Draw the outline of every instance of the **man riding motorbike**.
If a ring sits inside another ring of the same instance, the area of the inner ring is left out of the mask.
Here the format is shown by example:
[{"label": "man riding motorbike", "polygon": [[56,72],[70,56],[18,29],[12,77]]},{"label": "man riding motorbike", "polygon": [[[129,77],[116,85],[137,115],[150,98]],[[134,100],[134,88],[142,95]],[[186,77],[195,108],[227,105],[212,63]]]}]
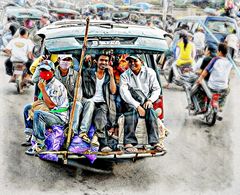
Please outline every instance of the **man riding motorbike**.
[{"label": "man riding motorbike", "polygon": [[13,62],[21,62],[25,63],[28,72],[27,73],[26,80],[30,80],[30,75],[29,68],[31,65],[33,61],[32,61],[34,58],[32,53],[33,47],[34,46],[31,40],[29,39],[28,38],[28,31],[23,27],[22,26],[19,30],[20,36],[17,38],[12,39],[8,44],[4,50],[4,51],[11,57],[6,60],[5,65],[6,69],[6,73],[10,76],[12,76],[9,82],[15,82],[15,79],[13,75]]},{"label": "man riding motorbike", "polygon": [[231,62],[226,58],[226,57],[228,50],[227,45],[221,42],[218,46],[217,57],[213,58],[211,61],[203,71],[200,76],[196,82],[201,85],[203,79],[210,74],[207,84],[211,92],[214,93],[220,94],[219,105],[219,109],[221,113],[223,107],[225,103],[226,98],[229,93],[229,77],[232,66]]}]

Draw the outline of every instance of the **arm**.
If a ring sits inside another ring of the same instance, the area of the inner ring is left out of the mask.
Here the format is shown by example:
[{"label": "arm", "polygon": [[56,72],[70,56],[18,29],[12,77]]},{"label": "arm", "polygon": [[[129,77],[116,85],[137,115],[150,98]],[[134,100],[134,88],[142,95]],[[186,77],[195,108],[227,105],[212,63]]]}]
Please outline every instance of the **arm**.
[{"label": "arm", "polygon": [[135,100],[132,96],[129,90],[128,83],[128,78],[127,80],[126,75],[121,75],[120,78],[120,94],[123,100],[127,103],[134,106],[137,110],[138,106],[140,106],[140,103]]},{"label": "arm", "polygon": [[35,72],[37,67],[39,64],[43,59],[43,57],[41,56],[35,60],[30,67],[30,71],[33,75],[34,73]]},{"label": "arm", "polygon": [[192,58],[195,59],[196,55],[196,49],[194,44],[192,44]]},{"label": "arm", "polygon": [[110,90],[112,94],[115,94],[117,89],[116,86],[116,85],[113,72],[113,68],[112,67],[108,65],[107,69],[108,67],[108,71],[110,78]]},{"label": "arm", "polygon": [[161,92],[161,89],[158,81],[157,78],[156,74],[154,70],[150,69],[152,71],[148,72],[150,73],[150,85],[152,93],[150,97],[149,96],[149,101],[150,99],[152,103],[156,101],[159,97]]},{"label": "arm", "polygon": [[4,49],[3,52],[4,52],[8,55],[6,56],[11,56],[12,53],[10,49]]},{"label": "arm", "polygon": [[50,109],[54,109],[52,108],[56,107],[56,103],[55,105],[54,103],[50,98],[47,93],[45,89],[46,83],[45,81],[41,80],[40,82],[39,80],[38,86],[42,93],[43,97],[43,99],[45,103],[48,107]]},{"label": "arm", "polygon": [[201,84],[202,80],[208,75],[208,71],[206,69],[204,70],[203,71],[196,82],[199,84]]},{"label": "arm", "polygon": [[207,66],[202,72],[200,76],[196,82],[199,84],[200,84],[205,77],[210,73],[212,72],[213,67],[215,63],[219,58],[220,57],[216,57],[214,58],[213,58]]}]

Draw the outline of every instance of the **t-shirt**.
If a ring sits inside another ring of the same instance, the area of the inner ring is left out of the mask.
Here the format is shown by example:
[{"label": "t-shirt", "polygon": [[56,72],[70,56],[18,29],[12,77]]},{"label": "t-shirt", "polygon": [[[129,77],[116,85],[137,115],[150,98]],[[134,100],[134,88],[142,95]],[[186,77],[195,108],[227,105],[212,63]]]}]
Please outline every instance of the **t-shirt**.
[{"label": "t-shirt", "polygon": [[225,41],[227,41],[228,48],[229,47],[230,47],[236,50],[238,50],[239,46],[238,47],[239,41],[239,40],[237,36],[235,35],[237,34],[230,34],[226,37]]},{"label": "t-shirt", "polygon": [[[207,67],[209,63],[212,59],[213,57],[212,56],[208,56],[204,58],[202,63],[200,67],[201,70],[203,70]],[[205,78],[206,81],[208,81],[210,76],[209,73]]]},{"label": "t-shirt", "polygon": [[203,50],[205,46],[205,34],[201,32],[197,32],[194,34],[194,38],[193,41],[195,45],[196,49],[201,50]]},{"label": "t-shirt", "polygon": [[179,42],[177,46],[179,47],[180,51],[179,56],[177,60],[177,65],[180,66],[184,64],[192,64],[193,62],[192,54],[193,50],[193,46],[192,43],[189,42],[184,50],[184,44],[182,40],[181,42]]},{"label": "t-shirt", "polygon": [[11,50],[11,56],[10,60],[13,62],[27,62],[28,60],[28,53],[31,52],[32,52],[34,46],[33,42],[29,39],[18,37],[20,38],[15,38],[10,41],[6,47],[6,49]]},{"label": "t-shirt", "polygon": [[211,89],[216,90],[223,90],[228,88],[229,76],[232,66],[232,65],[228,59],[224,57],[214,57],[208,65],[205,70],[207,70],[210,74],[209,80],[208,81],[208,85]]},{"label": "t-shirt", "polygon": [[92,101],[97,102],[105,102],[103,95],[103,85],[105,78],[105,73],[102,79],[98,79],[96,76],[96,90],[95,94],[91,99]]}]

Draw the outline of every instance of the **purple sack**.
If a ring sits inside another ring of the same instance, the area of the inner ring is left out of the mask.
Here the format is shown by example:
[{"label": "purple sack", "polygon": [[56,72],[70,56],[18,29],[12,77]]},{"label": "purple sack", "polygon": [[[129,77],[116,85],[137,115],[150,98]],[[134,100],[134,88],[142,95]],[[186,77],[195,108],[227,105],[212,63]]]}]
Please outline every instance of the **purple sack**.
[{"label": "purple sack", "polygon": [[[53,132],[48,131],[47,130],[45,134],[46,138],[45,143],[46,147],[46,151],[59,151],[61,148],[63,144],[65,139],[64,130],[64,126],[54,125],[51,127],[52,131]],[[58,159],[58,155],[56,154],[40,154],[39,157],[44,160],[56,161],[57,163]]]},{"label": "purple sack", "polygon": [[[100,147],[94,147],[89,144],[85,142],[78,136],[74,136],[69,147],[69,151],[78,154],[82,154],[87,151],[94,152],[98,152],[99,148]],[[91,164],[92,163],[97,159],[97,155],[95,154],[84,154],[85,157],[90,160]],[[89,138],[92,139],[93,136],[95,132],[95,129],[93,125],[91,125],[91,126],[88,133]]]}]

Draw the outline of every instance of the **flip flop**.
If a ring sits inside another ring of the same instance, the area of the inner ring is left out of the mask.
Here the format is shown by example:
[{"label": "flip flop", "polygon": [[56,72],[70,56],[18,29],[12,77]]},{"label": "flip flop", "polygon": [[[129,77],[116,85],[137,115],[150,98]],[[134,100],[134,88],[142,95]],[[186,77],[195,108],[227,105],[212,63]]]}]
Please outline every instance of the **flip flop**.
[{"label": "flip flop", "polygon": [[80,133],[79,137],[85,142],[90,144],[91,142],[91,140],[90,139],[86,133]]},{"label": "flip flop", "polygon": [[138,151],[138,149],[132,145],[130,146],[125,146],[124,149],[126,153],[137,153]]},{"label": "flip flop", "polygon": [[157,144],[153,146],[153,150],[155,150],[157,152],[162,152],[166,151],[165,147],[164,146],[160,144]]}]

